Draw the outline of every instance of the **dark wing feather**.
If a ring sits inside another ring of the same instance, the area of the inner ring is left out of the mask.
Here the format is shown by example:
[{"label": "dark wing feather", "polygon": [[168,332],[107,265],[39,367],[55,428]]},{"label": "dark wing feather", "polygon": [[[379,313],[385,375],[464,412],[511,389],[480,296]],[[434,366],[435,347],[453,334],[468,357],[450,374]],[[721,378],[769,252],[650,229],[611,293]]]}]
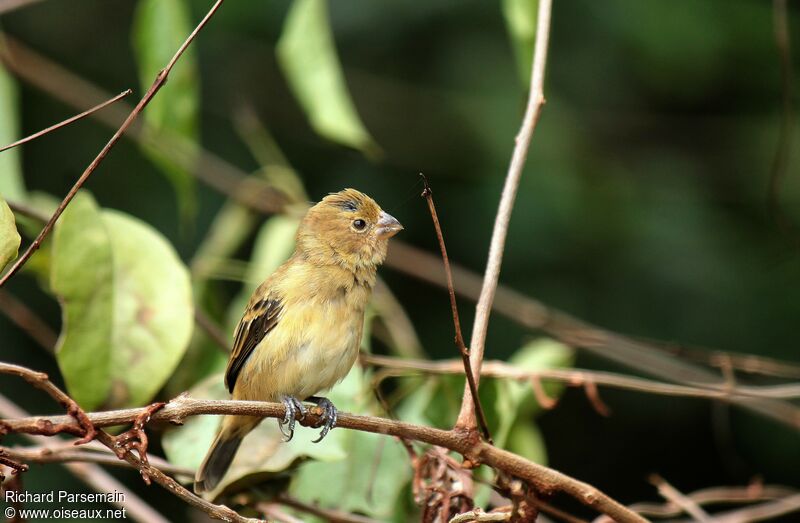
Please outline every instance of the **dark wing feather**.
[{"label": "dark wing feather", "polygon": [[278,323],[278,317],[282,307],[280,300],[274,299],[262,299],[248,308],[238,326],[235,334],[234,345],[225,375],[225,385],[232,394],[239,373],[256,347],[264,338]]}]

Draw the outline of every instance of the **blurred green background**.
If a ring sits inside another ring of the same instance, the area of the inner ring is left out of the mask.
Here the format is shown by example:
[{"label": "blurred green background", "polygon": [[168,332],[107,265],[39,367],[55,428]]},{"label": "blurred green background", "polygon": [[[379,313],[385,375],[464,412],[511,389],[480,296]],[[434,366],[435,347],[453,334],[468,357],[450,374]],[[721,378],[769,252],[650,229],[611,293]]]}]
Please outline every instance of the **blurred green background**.
[{"label": "blurred green background", "polygon": [[[555,1],[543,116],[536,130],[509,231],[501,282],[589,322],[632,336],[800,362],[796,340],[800,303],[800,232],[785,224],[800,223],[800,186],[797,132],[790,136],[788,165],[777,190],[779,206],[770,203],[770,182],[783,116],[782,86],[780,56],[775,41],[772,2],[764,0],[559,0]],[[236,116],[247,110],[267,127],[313,199],[348,186],[368,193],[405,225],[402,240],[435,253],[437,249],[429,215],[421,198],[417,172],[424,172],[432,185],[451,260],[482,273],[499,196],[527,96],[499,2],[471,1],[396,1],[330,3],[333,36],[353,103],[379,150],[368,154],[330,142],[315,133],[286,80],[275,51],[290,2],[227,2],[194,44],[200,112],[196,132],[201,146],[249,173],[260,168],[237,129]],[[600,389],[613,414],[606,419],[595,412],[580,389],[568,389],[558,407],[539,417],[550,466],[597,486],[624,503],[659,498],[646,476],[659,473],[684,492],[715,485],[745,484],[754,478],[800,487],[800,439],[796,431],[721,404]],[[1,16],[0,29],[113,94],[131,86],[142,94],[132,33],[136,2],[129,0],[49,0]],[[175,190],[160,165],[133,143],[122,140],[87,185],[101,206],[133,214],[165,235],[188,264],[226,198],[197,182],[195,207],[182,215]],[[62,197],[112,132],[89,119],[22,147],[21,158],[27,189]],[[381,272],[411,318],[426,352],[434,358],[455,357],[446,292],[387,267]],[[20,137],[74,114],[74,109],[19,80]],[[0,358],[59,376],[54,359],[0,315]],[[496,314],[490,324],[486,357],[504,360],[535,334]],[[6,287],[58,330],[61,315],[56,301],[24,272]],[[131,471],[112,472],[174,519],[186,510],[180,502],[156,487],[147,488]],[[57,411],[49,399],[6,377],[0,378],[1,392],[33,412]],[[36,466],[24,476],[27,488],[80,484],[59,466]],[[214,280],[206,306],[219,323],[226,323],[223,308],[241,288],[237,281]],[[626,370],[579,351],[576,367]],[[210,2],[191,0],[191,25],[205,13]],[[474,303],[460,300],[463,325],[472,325]],[[800,12],[791,7],[788,22],[792,37],[800,33]],[[233,254],[238,260],[250,258],[251,237]]]}]

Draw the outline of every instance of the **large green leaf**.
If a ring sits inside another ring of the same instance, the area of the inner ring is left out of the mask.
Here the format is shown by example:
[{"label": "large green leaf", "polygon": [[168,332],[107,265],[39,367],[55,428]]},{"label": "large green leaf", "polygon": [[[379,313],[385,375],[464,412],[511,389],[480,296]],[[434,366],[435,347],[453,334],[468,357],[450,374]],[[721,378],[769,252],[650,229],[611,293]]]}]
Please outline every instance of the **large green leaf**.
[{"label": "large green leaf", "polygon": [[8,263],[15,259],[17,256],[21,238],[17,230],[14,215],[14,214],[0,195],[0,274]]},{"label": "large green leaf", "polygon": [[189,342],[194,323],[193,303],[189,273],[172,246],[154,229],[137,219],[116,211],[106,210],[103,214],[103,222],[109,233],[114,256],[114,281],[115,293],[114,316],[114,351],[112,355],[112,375],[113,383],[110,406],[136,405],[149,401],[175,369]]},{"label": "large green leaf", "polygon": [[[0,116],[0,146],[4,146],[17,140],[19,136],[19,118],[18,113],[19,99],[16,84],[4,67],[0,63]],[[25,190],[22,175],[19,148],[14,148],[0,153],[0,195],[12,199],[20,199],[24,198]]]},{"label": "large green leaf", "polygon": [[115,211],[100,211],[89,195],[81,193],[68,207],[56,228],[51,267],[51,287],[62,303],[64,324],[57,352],[57,359],[68,388],[81,405],[87,408],[139,405],[149,401],[172,373],[187,347],[193,326],[193,307],[188,272],[168,242],[157,232],[137,219]]},{"label": "large green leaf", "polygon": [[525,87],[529,87],[532,67],[533,52],[535,43],[538,0],[502,0],[502,8],[513,47],[521,82]]},{"label": "large green leaf", "polygon": [[[194,49],[190,45],[170,73],[169,79],[144,112],[145,126],[144,151],[162,170],[169,178],[175,189],[184,215],[193,212],[196,204],[194,178],[182,168],[160,147],[152,146],[149,142],[158,141],[161,134],[176,135],[194,145],[199,139],[199,77]],[[133,40],[142,90],[146,91],[151,85],[159,71],[167,64],[192,29],[189,9],[186,0],[140,0],[136,9],[133,28]],[[193,146],[189,152],[194,155]]]},{"label": "large green leaf", "polygon": [[286,19],[282,34],[277,46],[278,60],[290,86],[316,132],[333,141],[359,149],[369,153],[375,151],[377,147],[360,119],[348,91],[336,51],[329,20],[327,0],[294,0]]},{"label": "large green leaf", "polygon": [[114,316],[113,254],[108,232],[101,218],[101,212],[94,200],[88,193],[80,192],[66,209],[58,222],[54,233],[50,269],[50,286],[58,297],[62,307],[63,327],[56,349],[56,357],[69,392],[80,405],[87,409],[94,409],[106,402],[111,386],[111,362]]}]

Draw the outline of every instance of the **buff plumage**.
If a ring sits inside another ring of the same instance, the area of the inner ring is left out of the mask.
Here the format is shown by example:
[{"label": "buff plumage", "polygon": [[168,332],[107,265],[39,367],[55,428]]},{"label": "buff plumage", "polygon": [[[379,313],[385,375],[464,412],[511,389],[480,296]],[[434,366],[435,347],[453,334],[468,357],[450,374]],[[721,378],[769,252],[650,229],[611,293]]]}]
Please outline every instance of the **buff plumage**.
[{"label": "buff plumage", "polygon": [[[320,439],[336,424],[336,410],[329,401],[314,395],[329,389],[346,376],[356,360],[363,330],[364,314],[375,281],[377,269],[385,259],[388,240],[402,228],[398,221],[386,213],[368,196],[352,188],[327,196],[308,211],[298,229],[294,254],[255,290],[236,330],[233,348],[226,372],[225,382],[234,399],[283,402],[287,407],[287,415],[281,426],[288,425],[287,439],[291,439],[295,416],[302,416],[304,399],[317,403],[326,413],[327,422]],[[211,491],[223,477],[244,436],[260,422],[259,418],[226,415],[215,440],[195,478],[195,491]]]}]

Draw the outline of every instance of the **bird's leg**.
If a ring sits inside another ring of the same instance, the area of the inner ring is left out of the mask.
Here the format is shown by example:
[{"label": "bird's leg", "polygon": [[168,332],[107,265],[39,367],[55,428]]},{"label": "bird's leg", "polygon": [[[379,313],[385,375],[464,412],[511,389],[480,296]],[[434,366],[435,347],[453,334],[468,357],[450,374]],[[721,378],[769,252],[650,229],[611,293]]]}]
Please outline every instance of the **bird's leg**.
[{"label": "bird's leg", "polygon": [[[306,408],[299,399],[293,396],[284,396],[280,399],[285,408],[285,415],[283,420],[278,420],[278,424],[286,442],[290,441],[292,439],[297,418],[298,419],[303,419],[307,413],[307,409]],[[284,431],[284,425],[288,424],[288,430]]]},{"label": "bird's leg", "polygon": [[322,427],[319,437],[312,442],[316,443],[320,442],[328,433],[332,429],[336,426],[338,418],[338,412],[332,402],[326,398],[322,397],[312,396],[306,400],[315,404],[323,410],[323,413],[321,423],[316,427]]}]

